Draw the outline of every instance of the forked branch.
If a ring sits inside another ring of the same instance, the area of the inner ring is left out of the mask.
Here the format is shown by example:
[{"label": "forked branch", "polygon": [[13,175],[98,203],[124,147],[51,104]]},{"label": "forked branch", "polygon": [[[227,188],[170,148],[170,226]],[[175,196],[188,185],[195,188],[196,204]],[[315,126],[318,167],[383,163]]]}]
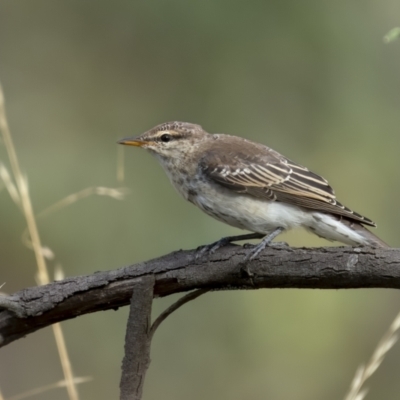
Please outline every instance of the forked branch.
[{"label": "forked branch", "polygon": [[[199,289],[220,290],[272,288],[309,288],[330,289],[353,288],[400,288],[400,249],[350,248],[346,247],[310,248],[270,247],[247,265],[252,274],[251,278],[243,271],[241,263],[246,251],[238,246],[231,245],[221,249],[207,259],[195,260],[195,251],[178,251],[162,257],[116,270],[95,273],[88,276],[74,277],[42,286],[29,288],[0,299],[0,305],[7,309],[0,312],[0,347],[5,345],[30,333],[54,323],[76,317],[87,313],[116,308],[129,304],[134,289],[146,276],[154,277],[154,297],[162,296]],[[19,313],[23,318],[16,316],[15,311]]]}]

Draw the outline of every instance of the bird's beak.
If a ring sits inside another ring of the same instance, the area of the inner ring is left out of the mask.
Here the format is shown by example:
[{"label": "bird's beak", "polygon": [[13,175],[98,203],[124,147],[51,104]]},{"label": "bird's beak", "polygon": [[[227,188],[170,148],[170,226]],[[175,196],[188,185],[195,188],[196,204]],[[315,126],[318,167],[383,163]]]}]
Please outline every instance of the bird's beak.
[{"label": "bird's beak", "polygon": [[119,144],[132,146],[141,147],[148,143],[147,142],[134,138],[126,138],[119,140],[117,143]]}]

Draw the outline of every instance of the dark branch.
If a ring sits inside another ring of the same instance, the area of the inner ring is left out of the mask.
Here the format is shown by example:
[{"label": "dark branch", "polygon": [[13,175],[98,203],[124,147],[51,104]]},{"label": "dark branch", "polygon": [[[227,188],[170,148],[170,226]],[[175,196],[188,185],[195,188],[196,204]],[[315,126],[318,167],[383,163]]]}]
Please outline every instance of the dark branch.
[{"label": "dark branch", "polygon": [[143,388],[146,373],[150,363],[150,353],[151,339],[150,330],[154,283],[155,283],[154,276],[146,276],[134,287],[131,299],[130,308],[125,339],[125,351],[122,366],[122,374],[120,384],[120,400],[141,400]]},{"label": "dark branch", "polygon": [[0,341],[2,346],[53,323],[76,317],[87,313],[116,308],[129,304],[133,290],[145,276],[155,276],[154,296],[166,296],[173,293],[189,291],[196,289],[223,290],[271,288],[312,288],[329,289],[352,288],[400,288],[400,249],[382,249],[339,247],[308,249],[281,247],[268,248],[247,266],[252,274],[251,278],[242,271],[240,263],[245,255],[245,250],[238,246],[231,245],[221,249],[207,259],[195,260],[193,251],[178,251],[157,259],[112,271],[98,272],[88,276],[68,278],[62,281],[43,286],[25,289],[3,299],[4,308],[11,304],[26,318],[19,318],[11,311],[0,311]]},{"label": "dark branch", "polygon": [[179,308],[188,302],[195,299],[205,293],[209,291],[209,289],[199,289],[189,293],[182,297],[174,303],[159,315],[152,325],[149,334],[151,340],[155,332],[161,323],[170,315]]}]

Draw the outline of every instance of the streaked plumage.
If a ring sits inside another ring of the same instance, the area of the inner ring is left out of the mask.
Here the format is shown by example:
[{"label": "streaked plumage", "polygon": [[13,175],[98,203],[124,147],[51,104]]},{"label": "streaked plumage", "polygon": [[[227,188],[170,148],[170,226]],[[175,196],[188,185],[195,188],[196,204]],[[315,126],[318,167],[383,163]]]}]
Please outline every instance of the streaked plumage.
[{"label": "streaked plumage", "polygon": [[333,190],[325,179],[292,161],[266,146],[239,137],[221,134],[209,134],[198,125],[180,122],[171,122],[159,125],[139,137],[124,139],[119,143],[135,145],[146,148],[157,157],[175,187],[182,196],[216,219],[239,228],[266,235],[279,228],[285,230],[301,226],[322,237],[352,245],[369,245],[379,247],[388,246],[362,225],[376,226],[374,222],[342,205],[337,201]]},{"label": "streaked plumage", "polygon": [[217,135],[223,140],[214,142],[208,153],[200,160],[200,165],[204,173],[216,182],[239,193],[247,193],[252,196],[269,200],[282,202],[322,212],[327,212],[343,216],[370,226],[377,226],[374,222],[344,206],[336,200],[334,191],[325,179],[303,167],[289,160],[277,152],[265,146],[235,137],[229,148],[229,152],[224,152],[224,140],[230,140],[233,136],[223,135]]}]

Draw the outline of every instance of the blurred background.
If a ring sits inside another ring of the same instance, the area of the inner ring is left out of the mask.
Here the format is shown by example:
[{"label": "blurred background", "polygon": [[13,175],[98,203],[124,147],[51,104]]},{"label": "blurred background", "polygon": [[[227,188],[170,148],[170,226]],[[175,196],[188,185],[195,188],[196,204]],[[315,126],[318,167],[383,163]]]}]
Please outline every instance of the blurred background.
[{"label": "blurred background", "polygon": [[[104,1],[4,0],[0,2],[0,78],[6,97],[9,122],[22,169],[27,174],[34,208],[37,213],[68,195],[89,187],[127,187],[131,191],[122,202],[102,195],[85,198],[38,222],[42,241],[56,256],[49,264],[51,275],[58,264],[67,276],[90,274],[150,259],[181,248],[191,249],[239,231],[211,219],[176,194],[156,161],[143,151],[125,147],[125,181],[117,180],[118,138],[141,133],[162,121],[183,120],[201,124],[207,131],[229,133],[262,142],[329,179],[341,202],[379,223],[375,232],[393,247],[400,247],[399,183],[400,85],[400,41],[384,45],[383,36],[400,22],[400,3],[393,1],[244,1],[234,0]],[[144,399],[297,399],[343,399],[358,366],[366,361],[400,308],[400,294],[393,290],[264,290],[210,293],[184,306],[167,320],[156,333],[144,395]],[[117,399],[127,313],[127,308],[84,316],[62,324],[75,375],[93,377],[93,381],[79,386],[80,399]],[[0,388],[5,398],[64,379],[50,327],[0,349]],[[26,221],[3,187],[0,193],[0,281],[7,283],[1,290],[10,293],[35,284],[35,255],[20,242]],[[399,392],[400,345],[394,347],[367,385],[370,389],[367,399],[395,399]],[[301,231],[281,237],[293,246],[321,246],[329,243]],[[65,389],[30,397],[36,399],[68,399]],[[176,298],[156,299],[155,316]],[[10,168],[4,146],[0,142],[0,161]]]}]

